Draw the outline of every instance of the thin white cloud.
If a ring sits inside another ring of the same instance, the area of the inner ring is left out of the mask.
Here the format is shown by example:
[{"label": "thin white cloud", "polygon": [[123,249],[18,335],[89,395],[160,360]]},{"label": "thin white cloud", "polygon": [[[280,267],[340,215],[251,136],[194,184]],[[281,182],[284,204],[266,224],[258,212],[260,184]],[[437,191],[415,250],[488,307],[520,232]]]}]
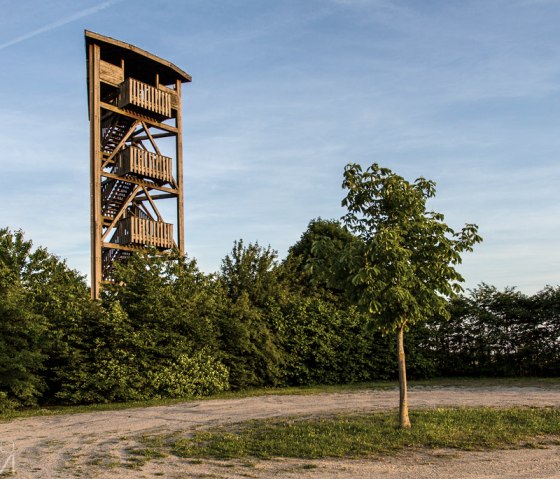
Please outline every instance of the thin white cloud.
[{"label": "thin white cloud", "polygon": [[4,43],[0,44],[0,50],[4,49],[41,34],[50,31],[67,24],[96,13],[123,1],[125,0],[109,0],[100,4],[81,11],[68,16],[27,33],[12,39]]}]

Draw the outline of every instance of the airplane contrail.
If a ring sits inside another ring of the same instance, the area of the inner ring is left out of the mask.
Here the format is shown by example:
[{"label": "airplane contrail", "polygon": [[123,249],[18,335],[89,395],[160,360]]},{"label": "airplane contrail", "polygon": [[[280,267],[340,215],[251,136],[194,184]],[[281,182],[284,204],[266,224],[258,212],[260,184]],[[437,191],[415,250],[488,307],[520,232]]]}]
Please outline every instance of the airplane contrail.
[{"label": "airplane contrail", "polygon": [[19,43],[28,39],[49,31],[72,22],[81,18],[91,15],[125,0],[109,0],[100,4],[63,18],[47,25],[17,37],[4,43],[0,44],[0,50]]}]

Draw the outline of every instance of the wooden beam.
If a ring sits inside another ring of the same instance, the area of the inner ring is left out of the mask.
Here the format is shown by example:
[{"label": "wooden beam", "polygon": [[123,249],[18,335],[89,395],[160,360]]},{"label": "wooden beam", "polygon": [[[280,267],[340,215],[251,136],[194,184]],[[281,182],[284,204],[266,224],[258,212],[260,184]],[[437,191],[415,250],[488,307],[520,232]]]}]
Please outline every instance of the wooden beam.
[{"label": "wooden beam", "polygon": [[101,60],[100,65],[100,80],[105,83],[117,87],[124,81],[124,69],[107,62]]},{"label": "wooden beam", "polygon": [[[153,133],[155,134],[151,134],[151,137],[155,139],[170,137],[176,136],[176,134],[174,133]],[[150,138],[146,135],[140,136],[135,135],[134,138],[136,140],[145,140]],[[141,134],[141,131],[137,132]]]},{"label": "wooden beam", "polygon": [[[158,129],[156,125],[150,125],[150,132],[154,138],[161,137],[169,137],[177,135],[175,134],[177,133],[171,132],[170,132]],[[134,134],[135,137],[145,132],[145,130],[143,126],[139,128],[138,128]],[[161,130],[158,132],[153,133],[153,130]],[[148,139],[147,135],[146,136],[140,139]],[[172,125],[165,124],[163,125],[170,126]]]},{"label": "wooden beam", "polygon": [[114,105],[104,102],[99,103],[102,108],[139,121],[144,121],[151,125],[164,131],[172,132],[177,134],[177,128],[170,125],[165,124],[140,114],[127,110],[119,108]]},{"label": "wooden beam", "polygon": [[[169,199],[175,198],[178,196],[175,194],[160,194],[158,195],[151,195],[152,200]],[[147,199],[145,196],[138,196],[134,199],[135,203],[137,201],[143,201]]]},{"label": "wooden beam", "polygon": [[[143,247],[131,247],[115,243],[105,242],[107,243],[103,243],[103,249],[115,249],[124,251],[137,252],[146,252],[147,249]],[[172,252],[170,251],[158,251],[158,255],[161,254],[166,255],[164,254],[169,254]]]},{"label": "wooden beam", "polygon": [[123,181],[146,187],[157,190],[162,191],[176,195],[178,194],[178,190],[171,188],[157,185],[153,183],[145,181],[130,177],[124,178],[118,175],[112,173],[104,172],[101,174],[105,177]]},{"label": "wooden beam", "polygon": [[138,207],[153,221],[156,221],[154,217],[153,216],[152,212],[149,211],[144,203],[139,203]]},{"label": "wooden beam", "polygon": [[117,243],[104,242],[103,244],[103,248],[112,249],[116,249],[124,251],[140,252],[145,250],[145,248],[139,247],[131,247],[123,245],[121,245]]},{"label": "wooden beam", "polygon": [[145,122],[142,122],[142,124],[144,128],[144,130],[149,139],[152,146],[157,154],[161,156],[161,152],[160,151]]},{"label": "wooden beam", "polygon": [[88,49],[88,57],[89,79],[88,87],[89,97],[90,125],[90,165],[91,173],[90,177],[91,227],[91,297],[97,300],[100,296],[100,283],[102,279],[102,257],[101,238],[103,221],[101,211],[101,161],[102,157],[101,148],[100,71],[100,48],[98,44],[90,43]]},{"label": "wooden beam", "polygon": [[185,251],[184,240],[184,214],[183,191],[183,176],[182,133],[182,103],[181,90],[182,84],[180,80],[176,80],[177,104],[177,110],[176,123],[177,129],[176,152],[176,178],[178,195],[177,198],[177,238],[178,248],[181,255],[184,255]]},{"label": "wooden beam", "polygon": [[160,213],[149,193],[147,189],[148,188],[142,187],[147,199],[148,200],[157,216],[159,221],[163,221],[163,219]]}]

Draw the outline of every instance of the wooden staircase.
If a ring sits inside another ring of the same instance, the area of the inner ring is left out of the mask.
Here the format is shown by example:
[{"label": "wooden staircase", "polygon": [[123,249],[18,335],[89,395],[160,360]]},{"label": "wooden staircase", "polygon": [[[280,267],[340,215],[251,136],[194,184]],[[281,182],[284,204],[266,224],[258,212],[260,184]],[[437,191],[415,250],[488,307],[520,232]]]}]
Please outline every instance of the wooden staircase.
[{"label": "wooden staircase", "polygon": [[105,120],[105,125],[102,124],[102,149],[104,154],[111,155],[116,147],[117,147],[127,133],[128,133],[134,122],[132,118],[127,117],[112,113],[110,113]]},{"label": "wooden staircase", "polygon": [[114,218],[120,210],[125,202],[128,200],[134,188],[134,184],[131,183],[124,180],[118,180],[110,178],[103,182],[102,187],[102,216],[110,218]]},{"label": "wooden staircase", "polygon": [[105,278],[110,279],[111,275],[115,262],[121,261],[131,256],[132,252],[115,249],[103,249],[102,258],[102,265],[103,273]]}]

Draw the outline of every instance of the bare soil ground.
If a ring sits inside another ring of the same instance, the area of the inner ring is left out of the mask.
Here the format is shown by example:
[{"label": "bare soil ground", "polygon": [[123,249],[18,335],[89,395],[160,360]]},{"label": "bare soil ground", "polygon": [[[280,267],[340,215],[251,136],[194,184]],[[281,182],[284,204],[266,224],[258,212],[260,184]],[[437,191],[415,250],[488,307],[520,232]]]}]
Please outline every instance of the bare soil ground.
[{"label": "bare soil ground", "polygon": [[[180,432],[187,434],[209,426],[239,422],[251,419],[290,416],[315,416],[335,413],[393,409],[398,402],[398,391],[363,390],[345,393],[252,397],[239,399],[196,401],[169,406],[19,419],[0,424],[0,469],[3,465],[12,443],[15,449],[16,478],[146,478],[155,477],[178,478],[335,478],[340,479],[381,477],[390,479],[425,478],[505,479],[514,478],[541,479],[560,478],[560,447],[482,452],[463,452],[451,450],[419,450],[393,457],[381,457],[364,460],[291,460],[284,459],[240,461],[190,460],[171,456],[153,459],[143,463],[130,454],[130,449],[141,446],[138,441],[141,436]],[[440,387],[410,389],[409,404],[414,409],[453,406],[481,406],[500,407],[517,406],[560,407],[560,389],[504,387],[466,388]]]}]

